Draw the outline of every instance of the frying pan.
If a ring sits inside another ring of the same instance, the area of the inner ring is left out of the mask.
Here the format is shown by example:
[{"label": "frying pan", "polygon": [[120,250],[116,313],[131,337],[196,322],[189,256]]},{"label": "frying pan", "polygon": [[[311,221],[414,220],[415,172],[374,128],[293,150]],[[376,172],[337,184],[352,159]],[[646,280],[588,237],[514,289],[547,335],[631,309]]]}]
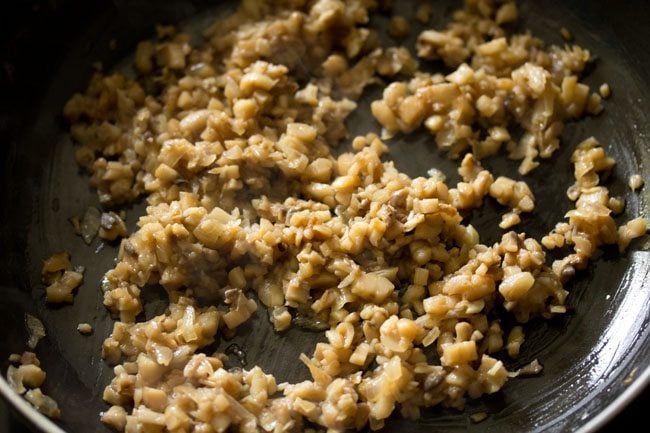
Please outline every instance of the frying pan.
[{"label": "frying pan", "polygon": [[[10,391],[5,381],[0,379],[0,393],[38,432],[109,432],[99,421],[98,413],[107,408],[101,397],[104,386],[111,380],[111,370],[100,358],[100,345],[112,328],[112,321],[102,304],[99,287],[102,274],[112,267],[117,245],[103,245],[96,239],[89,247],[74,234],[68,218],[82,214],[89,205],[99,207],[98,200],[73,160],[73,146],[60,115],[63,105],[74,92],[83,90],[93,71],[93,63],[100,60],[106,69],[123,66],[138,40],[152,37],[155,23],[193,23],[197,26],[236,7],[232,2],[198,0],[157,2],[153,0],[48,1],[32,3],[16,2],[3,6],[0,132],[0,328],[0,360],[26,349],[25,312],[42,319],[48,333],[35,350],[47,373],[45,392],[57,400],[64,415],[55,423],[43,417]],[[623,257],[609,248],[568,286],[570,314],[550,321],[530,321],[521,358],[507,365],[513,369],[538,357],[545,369],[540,376],[510,380],[501,392],[469,403],[466,412],[437,408],[425,410],[420,420],[390,419],[385,431],[552,432],[595,431],[644,389],[650,378],[650,283],[650,257],[647,239],[640,239]],[[640,215],[648,217],[649,187],[632,194],[625,185],[630,174],[638,173],[649,181],[650,101],[650,32],[645,2],[553,0],[542,2],[527,1],[520,3],[522,26],[551,43],[562,44],[558,29],[569,28],[580,45],[589,49],[598,58],[585,79],[594,89],[606,80],[614,91],[603,115],[568,124],[562,136],[564,147],[526,179],[537,196],[537,210],[517,228],[539,238],[561,219],[571,205],[563,193],[573,180],[569,157],[575,144],[594,134],[618,162],[609,185],[614,195],[623,195],[628,203],[621,221]],[[306,380],[308,372],[297,360],[299,353],[309,353],[323,335],[293,328],[281,337],[274,333],[262,308],[233,340],[216,342],[215,348],[225,350],[235,343],[246,352],[246,366],[259,365],[282,381]],[[84,282],[71,306],[47,307],[39,277],[43,259],[62,249],[71,252],[73,263],[86,266]],[[423,175],[433,166],[443,169],[453,184],[456,164],[434,149],[427,134],[411,134],[390,140],[390,157],[409,175]],[[466,217],[483,236],[482,243],[492,243],[501,235],[496,227],[501,209],[492,203]],[[371,88],[348,123],[352,135],[379,128],[368,115],[368,103],[380,93]],[[164,290],[152,286],[146,292],[146,319],[162,312],[165,307]],[[432,26],[443,25],[460,1],[435,1]],[[517,165],[501,156],[484,161],[493,172],[512,175]],[[142,202],[126,210],[130,229],[144,209]],[[415,2],[403,0],[395,3],[398,11],[412,17]],[[75,330],[78,322],[92,322],[94,334],[84,337]],[[469,413],[488,412],[488,418],[480,424],[471,423]],[[378,17],[377,24],[383,26],[387,18]],[[0,367],[6,372],[7,361],[0,361]]]}]

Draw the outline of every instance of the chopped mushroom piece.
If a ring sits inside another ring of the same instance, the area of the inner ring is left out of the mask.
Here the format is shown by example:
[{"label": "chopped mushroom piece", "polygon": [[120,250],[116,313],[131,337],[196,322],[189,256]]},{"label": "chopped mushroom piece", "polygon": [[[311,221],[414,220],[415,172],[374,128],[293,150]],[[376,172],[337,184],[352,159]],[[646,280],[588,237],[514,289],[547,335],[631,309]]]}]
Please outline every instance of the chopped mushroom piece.
[{"label": "chopped mushroom piece", "polygon": [[61,277],[61,278],[55,281],[46,288],[46,301],[50,303],[72,303],[74,298],[73,291],[83,282],[83,276],[81,273],[70,271],[65,271]]},{"label": "chopped mushroom piece", "polygon": [[599,92],[602,98],[606,99],[610,97],[611,95],[611,89],[608,83],[603,83],[599,88]]},{"label": "chopped mushroom piece", "polygon": [[471,415],[470,416],[471,421],[474,423],[479,423],[483,421],[488,418],[488,414],[485,412],[478,412]]},{"label": "chopped mushroom piece", "polygon": [[631,190],[635,191],[643,187],[644,183],[644,182],[643,178],[639,175],[637,174],[633,174],[635,175],[630,176],[629,181],[628,183]]},{"label": "chopped mushroom piece", "polygon": [[113,405],[105,412],[101,412],[101,421],[107,425],[112,427],[118,431],[123,431],[126,425],[127,419],[127,414],[125,409],[121,406],[117,406]]},{"label": "chopped mushroom piece", "polygon": [[25,393],[25,399],[31,403],[37,410],[50,418],[56,419],[60,417],[61,413],[56,401],[50,397],[42,393],[39,387],[34,389],[31,389]]},{"label": "chopped mushroom piece", "polygon": [[73,267],[70,262],[70,255],[66,252],[61,252],[52,255],[44,262],[42,270],[42,276],[45,283],[51,283],[60,278],[64,271],[69,270]]},{"label": "chopped mushroom piece", "polygon": [[103,239],[110,241],[112,241],[118,238],[126,237],[128,234],[125,223],[119,215],[114,212],[108,212],[101,215],[99,231],[99,236]]},{"label": "chopped mushroom piece", "polygon": [[50,303],[72,303],[74,298],[73,291],[80,286],[83,280],[84,267],[76,267],[73,272],[70,257],[67,253],[57,253],[45,261],[42,272],[43,280],[48,285],[46,288],[46,301]]},{"label": "chopped mushroom piece", "polygon": [[11,362],[20,362],[19,366],[10,365],[7,372],[7,380],[10,386],[19,394],[24,394],[25,399],[31,403],[35,408],[50,418],[60,418],[60,411],[55,400],[48,396],[42,393],[40,388],[43,384],[46,378],[46,373],[40,367],[40,362],[33,352],[25,352],[21,355],[13,354],[9,357]]},{"label": "chopped mushroom piece", "polygon": [[504,176],[499,176],[492,184],[489,190],[489,194],[501,204],[509,207],[514,210],[522,212],[532,212],[535,205],[535,199],[530,189],[526,183],[522,181],[515,181]]},{"label": "chopped mushroom piece", "polygon": [[647,219],[638,217],[634,219],[619,227],[618,232],[618,245],[621,252],[625,251],[632,240],[636,238],[640,237],[646,234],[647,230]]},{"label": "chopped mushroom piece", "polygon": [[78,332],[79,332],[84,335],[88,335],[92,333],[93,331],[93,326],[87,323],[79,323],[77,327]]}]

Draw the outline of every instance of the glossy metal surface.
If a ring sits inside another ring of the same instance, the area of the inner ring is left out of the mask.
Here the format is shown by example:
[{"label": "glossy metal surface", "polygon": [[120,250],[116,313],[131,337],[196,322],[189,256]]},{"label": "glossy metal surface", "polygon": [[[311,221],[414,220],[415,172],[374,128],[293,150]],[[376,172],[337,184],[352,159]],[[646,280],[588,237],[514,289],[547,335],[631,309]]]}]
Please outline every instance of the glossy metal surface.
[{"label": "glossy metal surface", "polygon": [[[27,27],[17,34],[5,57],[15,65],[14,83],[4,86],[0,117],[0,289],[3,295],[0,301],[0,360],[25,349],[24,311],[38,316],[49,331],[36,350],[48,374],[45,390],[60,402],[64,418],[56,425],[35,413],[24,401],[11,395],[4,381],[0,381],[0,393],[40,431],[59,432],[110,431],[101,425],[96,414],[107,408],[100,396],[112,373],[99,357],[101,344],[112,328],[112,322],[102,305],[99,284],[102,274],[112,266],[116,247],[95,242],[88,248],[73,232],[67,219],[99,203],[72,159],[73,148],[59,114],[68,96],[84,87],[92,71],[92,63],[101,59],[107,68],[117,66],[133,49],[135,42],[152,34],[153,25],[158,22],[201,21],[233,6],[229,3],[216,7],[205,1],[112,1],[94,2],[43,2],[39,12],[28,11]],[[610,249],[576,278],[568,301],[572,313],[549,322],[531,321],[522,357],[512,368],[538,357],[545,368],[542,376],[510,380],[503,391],[468,405],[467,413],[437,408],[425,411],[417,423],[396,418],[387,423],[387,431],[511,432],[532,431],[595,431],[650,380],[650,283],[650,258],[644,238],[622,257]],[[560,44],[559,27],[570,28],[578,43],[594,52],[599,59],[586,81],[594,87],[607,80],[614,92],[603,115],[567,125],[561,150],[538,168],[528,180],[539,202],[534,217],[525,219],[519,229],[538,237],[553,226],[572,205],[563,195],[572,178],[569,156],[576,143],[593,134],[618,161],[611,189],[627,199],[626,219],[639,215],[648,216],[650,185],[634,195],[625,186],[629,174],[640,173],[649,182],[650,124],[649,120],[650,84],[644,72],[650,64],[650,33],[641,16],[645,16],[644,3],[557,1],[522,3],[523,25],[550,42]],[[262,308],[233,341],[218,341],[214,347],[223,350],[234,342],[246,350],[248,366],[258,364],[282,381],[307,379],[307,370],[297,359],[300,352],[308,353],[323,336],[293,328],[282,337],[273,333]],[[38,282],[42,260],[62,248],[71,252],[73,263],[86,266],[85,280],[72,306],[52,308],[44,305],[44,287]],[[455,180],[455,164],[435,150],[428,135],[397,136],[391,143],[391,158],[410,175],[424,175],[430,167],[439,167]],[[501,208],[492,203],[468,217],[489,244],[501,235],[495,228]],[[364,106],[379,93],[371,90],[349,123],[352,133],[379,129]],[[163,291],[151,289],[145,314],[149,318],[165,309]],[[516,165],[500,156],[484,162],[496,174],[513,174]],[[450,6],[460,2],[437,2],[435,24],[444,23]],[[77,322],[93,322],[95,332],[86,338],[76,331]],[[468,414],[486,411],[491,416],[479,425],[471,423]],[[132,227],[143,209],[141,204],[128,211],[127,223]],[[414,2],[395,2],[407,12]]]}]

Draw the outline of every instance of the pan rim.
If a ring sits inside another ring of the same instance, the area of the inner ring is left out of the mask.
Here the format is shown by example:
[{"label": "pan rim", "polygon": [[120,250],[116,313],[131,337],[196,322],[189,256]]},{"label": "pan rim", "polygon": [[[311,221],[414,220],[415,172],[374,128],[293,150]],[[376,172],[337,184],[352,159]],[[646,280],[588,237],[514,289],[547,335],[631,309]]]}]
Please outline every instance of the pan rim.
[{"label": "pan rim", "polygon": [[631,384],[600,412],[577,430],[576,433],[592,433],[603,427],[617,415],[643,392],[650,382],[650,366],[648,366],[638,378],[631,383]]},{"label": "pan rim", "polygon": [[33,427],[44,433],[65,433],[65,431],[50,419],[36,410],[36,409],[21,396],[12,389],[4,377],[0,377],[0,394],[7,403],[22,416],[24,420],[28,422]]}]

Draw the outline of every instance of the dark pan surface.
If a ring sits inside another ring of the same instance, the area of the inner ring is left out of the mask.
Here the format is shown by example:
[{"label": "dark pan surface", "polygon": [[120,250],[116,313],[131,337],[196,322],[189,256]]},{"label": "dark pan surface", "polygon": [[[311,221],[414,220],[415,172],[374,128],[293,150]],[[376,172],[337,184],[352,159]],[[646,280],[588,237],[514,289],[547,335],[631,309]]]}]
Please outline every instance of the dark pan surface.
[{"label": "dark pan surface", "polygon": [[[48,333],[35,350],[49,375],[44,390],[58,400],[64,417],[57,425],[69,432],[110,431],[99,422],[98,413],[107,408],[100,395],[111,378],[111,370],[100,358],[100,346],[113,324],[102,304],[99,285],[103,273],[112,266],[117,248],[96,241],[88,247],[73,232],[67,218],[82,214],[88,206],[98,206],[97,198],[73,161],[73,147],[59,113],[70,94],[84,89],[95,61],[101,60],[107,69],[117,66],[133,51],[136,41],[152,36],[155,23],[175,23],[232,9],[231,2],[184,1],[115,0],[94,2],[66,1],[42,2],[36,11],[16,6],[16,12],[31,23],[23,28],[12,22],[3,23],[7,36],[0,104],[0,329],[0,360],[25,349],[24,312],[29,312],[43,320]],[[529,324],[522,357],[512,368],[538,357],[545,367],[542,376],[510,380],[501,392],[470,404],[466,412],[438,409],[426,410],[418,422],[395,418],[388,423],[386,431],[512,432],[593,430],[650,379],[650,282],[650,258],[647,239],[640,239],[624,257],[609,249],[574,281],[568,303],[573,311],[564,318]],[[599,59],[586,81],[594,87],[607,80],[614,92],[601,116],[569,124],[563,135],[563,147],[552,159],[544,161],[528,180],[537,198],[537,211],[518,228],[538,237],[549,230],[571,206],[564,193],[573,178],[568,159],[575,144],[593,134],[618,161],[611,187],[615,195],[624,195],[628,205],[622,221],[639,215],[648,217],[649,186],[634,195],[625,187],[629,174],[639,173],[650,182],[650,113],[650,82],[645,72],[650,65],[650,33],[645,2],[555,0],[546,2],[527,1],[521,5],[522,25],[551,43],[561,43],[559,27],[570,28],[579,44],[591,50]],[[323,336],[292,328],[284,337],[274,334],[264,312],[261,308],[233,341],[219,341],[221,351],[234,342],[246,350],[248,366],[259,365],[282,381],[307,379],[308,371],[297,359],[301,352],[309,353]],[[86,266],[84,283],[71,306],[46,308],[39,277],[42,260],[60,249],[70,251],[74,263]],[[423,134],[393,138],[390,156],[401,169],[412,175],[424,175],[429,168],[438,166],[454,181],[455,165],[430,146],[431,138]],[[499,207],[490,205],[468,217],[488,244],[498,238]],[[373,90],[349,123],[352,134],[379,128],[367,115],[367,103],[379,94]],[[145,314],[149,318],[165,309],[163,290],[150,290]],[[514,175],[516,164],[499,157],[485,162],[495,174]],[[445,1],[434,4],[436,26],[447,21],[449,9],[461,3]],[[91,322],[96,329],[86,338],[75,331],[78,322]],[[133,227],[144,206],[138,205],[128,211],[127,223]],[[487,411],[490,418],[479,424],[471,423],[468,414]],[[414,3],[400,0],[399,5],[408,16]],[[52,425],[34,417],[41,427],[54,431]],[[28,411],[27,405],[18,403],[20,411]]]}]

